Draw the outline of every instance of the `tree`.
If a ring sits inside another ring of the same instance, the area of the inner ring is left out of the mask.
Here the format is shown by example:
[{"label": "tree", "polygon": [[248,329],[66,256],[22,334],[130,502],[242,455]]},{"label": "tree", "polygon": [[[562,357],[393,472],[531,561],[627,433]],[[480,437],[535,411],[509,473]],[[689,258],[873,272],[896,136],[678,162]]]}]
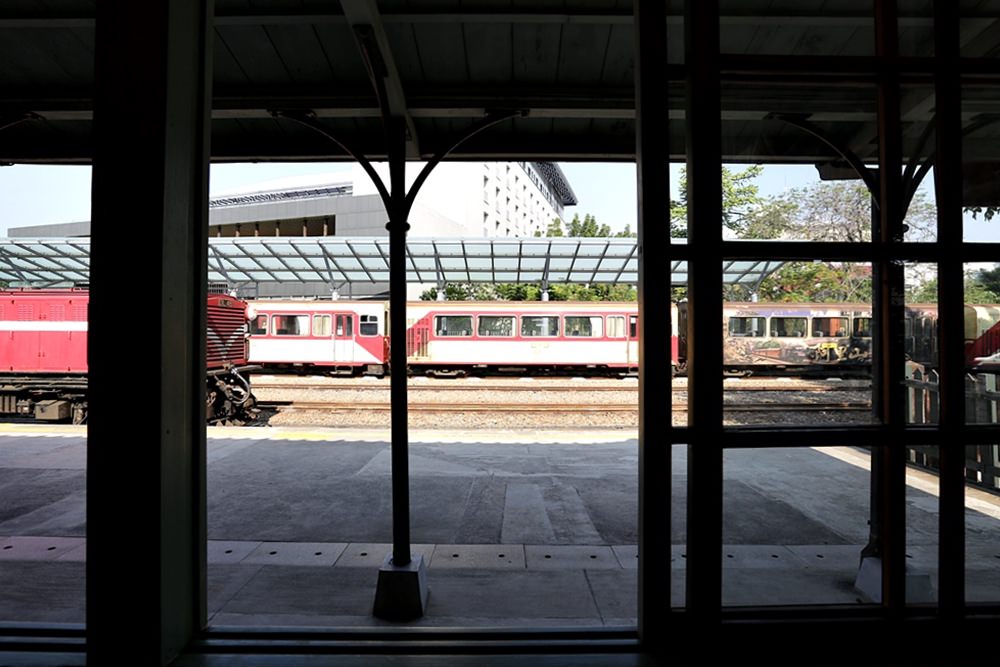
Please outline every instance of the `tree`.
[{"label": "tree", "polygon": [[[1000,271],[1000,267],[989,270],[966,273],[964,292],[964,302],[971,304],[991,304],[1000,303],[1000,285],[996,281]],[[908,288],[906,296],[908,303],[938,303],[938,281],[936,277],[921,282],[914,286]]]},{"label": "tree", "polygon": [[[763,165],[751,165],[741,171],[732,171],[723,165],[721,173],[722,211],[722,225],[740,236],[749,222],[747,217],[762,204],[764,200],[759,193],[759,187],[754,181],[763,171]],[[670,202],[670,212],[671,238],[687,238],[687,216],[688,210],[686,169],[682,169],[679,181],[679,198]]]},{"label": "tree", "polygon": [[[871,195],[862,181],[820,181],[801,188],[796,188],[765,201],[745,214],[741,238],[754,239],[779,239],[819,241],[868,242],[872,237],[873,209]],[[936,222],[936,211],[923,192],[917,192],[911,202],[904,219],[908,240],[927,240],[932,238]]]},{"label": "tree", "polygon": [[872,287],[871,270],[868,265],[844,262],[789,262],[760,282],[759,294],[761,300],[779,302],[809,302],[824,303],[841,302],[866,303],[872,300]]}]

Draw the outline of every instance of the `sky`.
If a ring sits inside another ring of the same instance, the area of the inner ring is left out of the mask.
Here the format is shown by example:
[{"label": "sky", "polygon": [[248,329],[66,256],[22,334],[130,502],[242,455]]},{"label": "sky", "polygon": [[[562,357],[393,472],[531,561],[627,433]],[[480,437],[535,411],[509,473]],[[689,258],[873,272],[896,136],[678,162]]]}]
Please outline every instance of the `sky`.
[{"label": "sky", "polygon": [[[5,235],[8,227],[90,220],[90,168],[81,166],[12,165],[0,167],[0,235]],[[635,166],[631,163],[559,163],[578,199],[578,205],[566,208],[565,217],[571,220],[574,214],[595,216],[599,224],[607,224],[615,233],[628,225],[634,231],[636,227],[636,199]],[[274,186],[279,179],[282,184],[291,184],[296,178],[324,174],[346,177],[351,168],[350,163],[243,163],[212,165],[210,181],[211,196]],[[810,166],[779,166],[766,166],[759,183],[761,196],[773,196],[789,188],[800,187],[817,180],[816,171]],[[991,224],[966,218],[966,232],[969,240],[1000,241],[1000,222]],[[671,165],[671,194],[676,197],[680,165]],[[932,183],[929,176],[924,184]]]}]

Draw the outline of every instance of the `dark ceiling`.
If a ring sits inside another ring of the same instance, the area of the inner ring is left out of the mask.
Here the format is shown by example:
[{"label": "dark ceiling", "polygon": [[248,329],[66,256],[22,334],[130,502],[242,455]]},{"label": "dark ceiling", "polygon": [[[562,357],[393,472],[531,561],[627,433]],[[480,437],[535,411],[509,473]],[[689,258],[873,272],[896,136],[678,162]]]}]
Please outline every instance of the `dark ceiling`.
[{"label": "dark ceiling", "polygon": [[[384,155],[379,106],[359,50],[358,33],[366,25],[387,67],[387,98],[394,113],[405,115],[411,128],[410,158],[428,158],[490,112],[509,111],[519,114],[477,135],[454,152],[452,158],[630,160],[634,158],[633,8],[628,0],[518,0],[463,2],[459,0],[216,0],[212,153],[215,161],[297,159],[350,160],[338,147],[273,111],[310,111],[337,135],[347,137],[368,156]],[[821,1],[722,0],[723,150],[727,161],[828,162],[839,158],[830,147],[782,116],[793,116],[864,159],[871,162],[877,152],[874,23],[871,0]],[[95,5],[93,0],[5,0],[0,11],[0,138],[0,160],[8,162],[88,162],[91,154]],[[907,60],[903,107],[906,150],[913,153],[934,112],[930,80],[933,28],[929,0],[900,1],[900,47]],[[683,2],[669,2],[667,71],[671,79],[671,157],[683,157]],[[1000,43],[997,2],[963,2],[968,8],[962,34],[963,55],[991,59]],[[969,94],[981,114],[993,113],[992,86]],[[980,139],[999,140],[1000,133],[980,128]]]}]

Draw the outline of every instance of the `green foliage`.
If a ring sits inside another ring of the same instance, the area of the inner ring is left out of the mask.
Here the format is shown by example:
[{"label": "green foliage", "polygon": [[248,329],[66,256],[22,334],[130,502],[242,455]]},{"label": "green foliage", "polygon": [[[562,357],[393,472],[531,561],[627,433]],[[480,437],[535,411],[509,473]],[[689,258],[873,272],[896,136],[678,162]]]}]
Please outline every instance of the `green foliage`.
[{"label": "green foliage", "polygon": [[[986,290],[995,295],[1000,295],[1000,266],[995,266],[993,269],[981,270],[974,275],[973,281],[981,286]],[[984,302],[976,302],[979,303],[986,303]]]},{"label": "green foliage", "polygon": [[763,280],[759,290],[759,299],[763,301],[784,302],[808,302],[825,303],[839,302],[870,303],[872,298],[872,283],[869,265],[844,262],[789,262]]},{"label": "green foliage", "polygon": [[[749,222],[748,216],[764,202],[755,180],[763,171],[763,165],[751,165],[741,171],[733,171],[723,166],[721,173],[722,217],[722,225],[741,236]],[[686,238],[688,209],[686,169],[682,169],[679,182],[679,198],[670,202],[670,212],[671,238]]]},{"label": "green foliage", "polygon": [[[964,291],[964,302],[971,304],[993,304],[1000,303],[1000,266],[993,269],[966,273]],[[906,297],[908,303],[938,303],[938,281],[936,277],[921,282],[914,286],[908,287]]]},{"label": "green foliage", "polygon": [[[445,298],[449,301],[474,300],[488,301],[495,300],[499,298],[493,285],[479,283],[475,284],[463,283],[448,283],[445,287]],[[438,294],[438,290],[435,286],[421,293],[420,300],[433,301],[437,299]]]}]

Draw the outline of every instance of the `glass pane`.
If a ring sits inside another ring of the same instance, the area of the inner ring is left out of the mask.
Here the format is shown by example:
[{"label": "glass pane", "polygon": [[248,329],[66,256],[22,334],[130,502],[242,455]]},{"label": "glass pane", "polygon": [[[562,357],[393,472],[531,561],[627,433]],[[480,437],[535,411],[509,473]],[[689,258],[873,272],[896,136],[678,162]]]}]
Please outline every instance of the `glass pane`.
[{"label": "glass pane", "polygon": [[435,316],[435,334],[439,336],[472,336],[472,316]]},{"label": "glass pane", "polygon": [[528,316],[526,315],[521,317],[521,336],[528,337],[544,336],[553,337],[559,335],[559,320],[558,316]]},{"label": "glass pane", "polygon": [[309,332],[309,315],[282,315],[272,315],[272,334],[280,336],[306,336]]},{"label": "glass pane", "polygon": [[328,315],[318,315],[313,317],[313,336],[329,336],[331,332],[331,317]]},{"label": "glass pane", "polygon": [[743,81],[722,81],[722,232],[725,239],[746,240],[870,242],[874,212],[872,193],[877,191],[878,143],[874,128],[877,120],[876,88],[863,84],[844,85],[816,81],[778,84]]},{"label": "glass pane", "polygon": [[936,265],[924,263],[908,263],[905,268],[906,300],[904,315],[904,345],[907,358],[904,383],[907,387],[906,406],[906,422],[914,424],[938,424],[939,405],[938,386],[938,362],[937,269]]},{"label": "glass pane", "polygon": [[817,447],[726,450],[724,457],[723,536],[723,603],[728,606],[819,604],[856,604],[863,601],[862,593],[855,589],[861,554],[869,540],[870,500],[870,454],[864,447],[846,446],[821,448]]},{"label": "glass pane", "polygon": [[965,498],[966,516],[966,599],[970,602],[986,602],[995,603],[1000,600],[1000,517],[1000,505],[997,495],[1000,490],[1000,445],[990,443],[966,446],[966,491]]},{"label": "glass pane", "polygon": [[937,239],[937,210],[934,192],[935,118],[934,113],[936,101],[933,88],[929,86],[903,86],[901,90],[901,125],[903,157],[902,194],[904,201],[904,240],[914,242],[929,242]]},{"label": "glass pane", "polygon": [[928,57],[934,55],[934,33],[933,0],[897,0],[898,14],[899,47],[901,55],[910,56]]},{"label": "glass pane", "polygon": [[871,268],[869,264],[815,261],[811,262],[776,262],[761,273],[752,287],[738,283],[724,284],[724,293],[742,300],[723,300],[723,326],[724,413],[726,425],[810,426],[872,423],[871,361],[872,345]]},{"label": "glass pane", "polygon": [[962,113],[963,205],[963,239],[969,242],[1000,242],[1000,233],[994,218],[1000,207],[1000,125],[996,121],[997,115],[996,111],[1000,95],[994,87],[967,85],[963,87]]},{"label": "glass pane", "polygon": [[907,541],[906,545],[907,581],[907,605],[930,605],[937,600],[939,551],[939,480],[937,476],[940,447],[923,445],[907,447],[906,496],[906,511]]},{"label": "glass pane", "polygon": [[251,320],[249,328],[249,333],[252,335],[266,335],[267,331],[268,317],[267,315],[258,315]]},{"label": "glass pane", "polygon": [[997,56],[999,41],[997,35],[997,10],[995,2],[981,2],[977,0],[961,0],[959,4],[960,10],[960,35],[961,55],[968,58],[993,58]]},{"label": "glass pane", "polygon": [[499,336],[508,337],[513,336],[515,318],[512,316],[479,316],[478,321],[478,336]]}]

